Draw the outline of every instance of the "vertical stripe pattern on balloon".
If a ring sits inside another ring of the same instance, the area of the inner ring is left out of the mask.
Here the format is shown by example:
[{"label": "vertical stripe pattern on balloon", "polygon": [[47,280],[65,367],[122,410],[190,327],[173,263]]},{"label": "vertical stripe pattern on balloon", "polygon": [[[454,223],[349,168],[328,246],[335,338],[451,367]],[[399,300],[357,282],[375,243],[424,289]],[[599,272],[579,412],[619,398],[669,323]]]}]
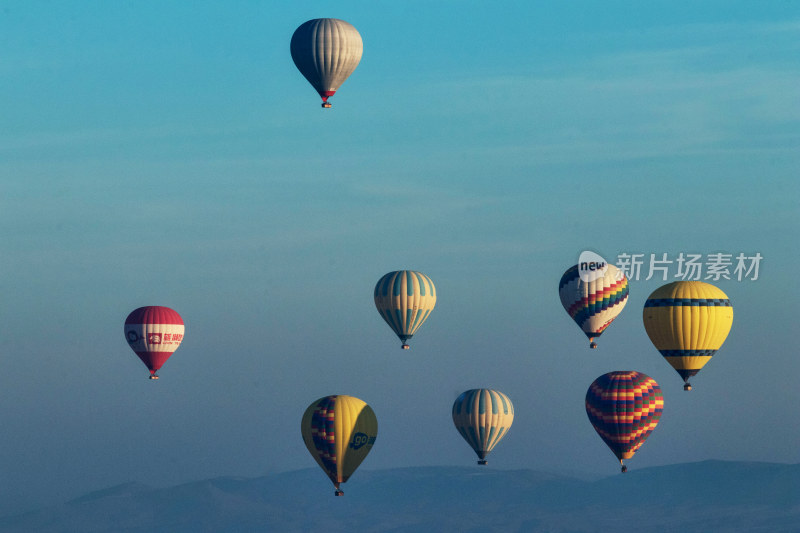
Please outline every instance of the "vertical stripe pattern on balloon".
[{"label": "vertical stripe pattern on balloon", "polygon": [[391,272],[383,276],[377,283],[374,290],[374,299],[376,307],[381,316],[403,342],[412,337],[429,316],[436,304],[436,289],[431,279],[424,274],[414,271],[405,270]]},{"label": "vertical stripe pattern on balloon", "polygon": [[507,433],[513,422],[514,416],[514,410],[512,402],[504,393],[489,389],[473,389],[464,392],[457,398],[452,407],[452,416],[455,427],[461,435],[473,449],[482,461],[486,456]]},{"label": "vertical stripe pattern on balloon", "polygon": [[354,26],[344,20],[330,18],[308,20],[296,29],[291,39],[290,50],[293,61],[301,73],[325,100],[334,94],[358,66],[363,52],[362,38]]},{"label": "vertical stripe pattern on balloon", "polygon": [[685,381],[690,377],[696,375],[724,343],[731,329],[733,318],[733,308],[729,299],[723,291],[711,284],[699,281],[680,281],[665,285],[655,290],[646,301],[643,310],[643,320],[646,332],[656,348]]}]

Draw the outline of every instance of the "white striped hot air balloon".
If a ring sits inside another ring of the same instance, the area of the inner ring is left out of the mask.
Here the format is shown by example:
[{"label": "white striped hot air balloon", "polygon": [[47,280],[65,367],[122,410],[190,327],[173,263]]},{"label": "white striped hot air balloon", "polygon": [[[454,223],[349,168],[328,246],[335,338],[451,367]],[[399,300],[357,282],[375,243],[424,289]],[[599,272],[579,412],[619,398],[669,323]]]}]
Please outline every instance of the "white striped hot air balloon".
[{"label": "white striped hot air balloon", "polygon": [[436,292],[433,281],[423,273],[407,270],[391,272],[385,275],[377,282],[374,292],[374,299],[376,307],[382,317],[402,341],[402,349],[409,349],[407,342],[425,321],[432,311],[436,303]]},{"label": "white striped hot air balloon", "polygon": [[455,427],[476,453],[479,459],[478,465],[487,465],[485,457],[507,433],[514,420],[514,409],[509,397],[499,391],[488,389],[472,389],[462,393],[453,404],[452,415]]},{"label": "white striped hot air balloon", "polygon": [[348,22],[333,18],[321,18],[307,21],[297,28],[292,37],[290,46],[291,56],[297,68],[323,99],[322,108],[332,107],[328,100],[353,72],[359,63],[363,52],[363,44],[359,32]]},{"label": "white striped hot air balloon", "polygon": [[575,265],[567,270],[563,275],[559,283],[559,296],[563,307],[590,340],[590,348],[597,348],[595,339],[601,335],[622,311],[627,303],[628,295],[628,279],[616,266],[608,264],[603,272],[589,280],[582,279],[580,271],[580,265]]}]

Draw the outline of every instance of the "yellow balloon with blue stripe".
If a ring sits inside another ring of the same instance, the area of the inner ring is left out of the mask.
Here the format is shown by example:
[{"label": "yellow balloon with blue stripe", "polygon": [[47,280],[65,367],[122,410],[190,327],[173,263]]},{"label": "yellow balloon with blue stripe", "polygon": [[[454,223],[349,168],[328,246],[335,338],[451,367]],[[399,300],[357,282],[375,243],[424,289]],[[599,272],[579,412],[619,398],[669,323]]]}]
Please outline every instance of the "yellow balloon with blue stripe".
[{"label": "yellow balloon with blue stripe", "polygon": [[409,270],[389,272],[377,282],[374,291],[374,299],[376,307],[381,316],[401,340],[403,349],[409,349],[407,342],[427,319],[435,306],[436,302],[436,290],[431,279],[423,273]]},{"label": "yellow balloon with blue stripe", "polygon": [[486,456],[507,433],[513,422],[514,416],[514,410],[512,402],[504,393],[490,389],[474,389],[463,392],[453,404],[452,416],[455,427],[476,453],[479,459],[478,465],[487,465]]},{"label": "yellow balloon with blue stripe", "polygon": [[733,309],[730,301],[725,293],[714,285],[700,281],[678,281],[660,287],[649,296],[643,310],[643,320],[646,331],[655,347],[684,380],[684,390],[692,390],[688,379],[697,374],[723,344],[731,329],[733,318]]},{"label": "yellow balloon with blue stripe", "polygon": [[340,484],[346,482],[370,451],[376,439],[378,427],[376,416],[370,406],[360,399],[346,395],[333,395],[318,399],[307,408],[302,418],[301,425],[302,438],[312,456],[334,484],[336,497],[342,495]]}]

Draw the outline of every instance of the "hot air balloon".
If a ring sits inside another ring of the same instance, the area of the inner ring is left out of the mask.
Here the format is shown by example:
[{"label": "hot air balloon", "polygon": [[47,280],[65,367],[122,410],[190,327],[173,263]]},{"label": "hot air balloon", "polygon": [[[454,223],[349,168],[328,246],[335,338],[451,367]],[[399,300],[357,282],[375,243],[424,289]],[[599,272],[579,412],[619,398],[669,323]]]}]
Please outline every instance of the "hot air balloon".
[{"label": "hot air balloon", "polygon": [[499,391],[488,389],[472,389],[462,393],[453,404],[452,415],[455,426],[461,435],[474,450],[478,456],[478,465],[487,465],[485,457],[507,433],[514,420],[514,409],[509,397]]},{"label": "hot air balloon", "polygon": [[585,402],[587,415],[593,427],[619,460],[622,472],[626,472],[627,467],[623,464],[623,460],[632,458],[656,426],[662,413],[664,404],[661,390],[656,381],[642,373],[634,371],[618,371],[605,374],[594,381],[587,391]]},{"label": "hot air balloon", "polygon": [[663,286],[654,291],[645,302],[643,313],[644,326],[651,341],[668,362],[684,380],[684,390],[692,390],[688,379],[698,373],[724,342],[730,331],[733,319],[733,308],[726,294],[714,285],[699,281],[678,281]]},{"label": "hot air balloon", "polygon": [[124,329],[125,336],[130,346],[150,371],[150,379],[155,380],[159,379],[156,373],[182,342],[184,335],[184,322],[177,312],[167,307],[159,306],[147,306],[138,308],[129,314],[125,322]]},{"label": "hot air balloon", "polygon": [[354,71],[362,57],[363,45],[360,33],[350,24],[342,20],[330,18],[308,20],[296,29],[291,40],[290,49],[292,58],[297,68],[322,97],[322,108],[331,108],[328,100]]},{"label": "hot air balloon", "polygon": [[589,281],[583,281],[578,264],[570,268],[563,274],[559,284],[559,295],[564,308],[590,340],[590,347],[595,349],[598,345],[594,342],[621,312],[627,303],[628,293],[628,278],[614,265],[609,264],[604,272]]},{"label": "hot air balloon", "polygon": [[375,305],[382,317],[402,341],[402,349],[409,349],[407,342],[427,319],[436,304],[436,292],[432,280],[427,276],[419,272],[405,270],[391,272],[385,275],[377,282],[374,292]]},{"label": "hot air balloon", "polygon": [[310,453],[334,484],[336,497],[344,494],[340,489],[340,483],[346,482],[370,451],[376,439],[378,426],[374,412],[365,402],[355,397],[344,395],[334,395],[321,398],[312,403],[306,410],[302,418],[301,429],[303,440]]}]

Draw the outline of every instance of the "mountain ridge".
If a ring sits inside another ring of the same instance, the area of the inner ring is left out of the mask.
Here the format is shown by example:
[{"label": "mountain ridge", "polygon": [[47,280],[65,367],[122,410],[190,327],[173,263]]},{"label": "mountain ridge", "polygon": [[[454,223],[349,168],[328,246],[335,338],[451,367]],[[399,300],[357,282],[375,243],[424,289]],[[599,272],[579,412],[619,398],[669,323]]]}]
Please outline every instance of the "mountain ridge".
[{"label": "mountain ridge", "polygon": [[509,531],[588,532],[624,531],[655,532],[731,532],[750,531],[795,532],[800,529],[800,464],[721,461],[710,461],[642,468],[592,481],[569,476],[524,469],[508,470],[454,466],[414,467],[359,471],[344,487],[345,497],[335,498],[332,486],[323,473],[312,468],[252,478],[226,476],[157,488],[134,482],[94,491],[63,504],[26,513],[0,517],[0,532],[82,533],[235,532],[257,531],[300,532],[322,528],[334,532],[421,532]]}]

